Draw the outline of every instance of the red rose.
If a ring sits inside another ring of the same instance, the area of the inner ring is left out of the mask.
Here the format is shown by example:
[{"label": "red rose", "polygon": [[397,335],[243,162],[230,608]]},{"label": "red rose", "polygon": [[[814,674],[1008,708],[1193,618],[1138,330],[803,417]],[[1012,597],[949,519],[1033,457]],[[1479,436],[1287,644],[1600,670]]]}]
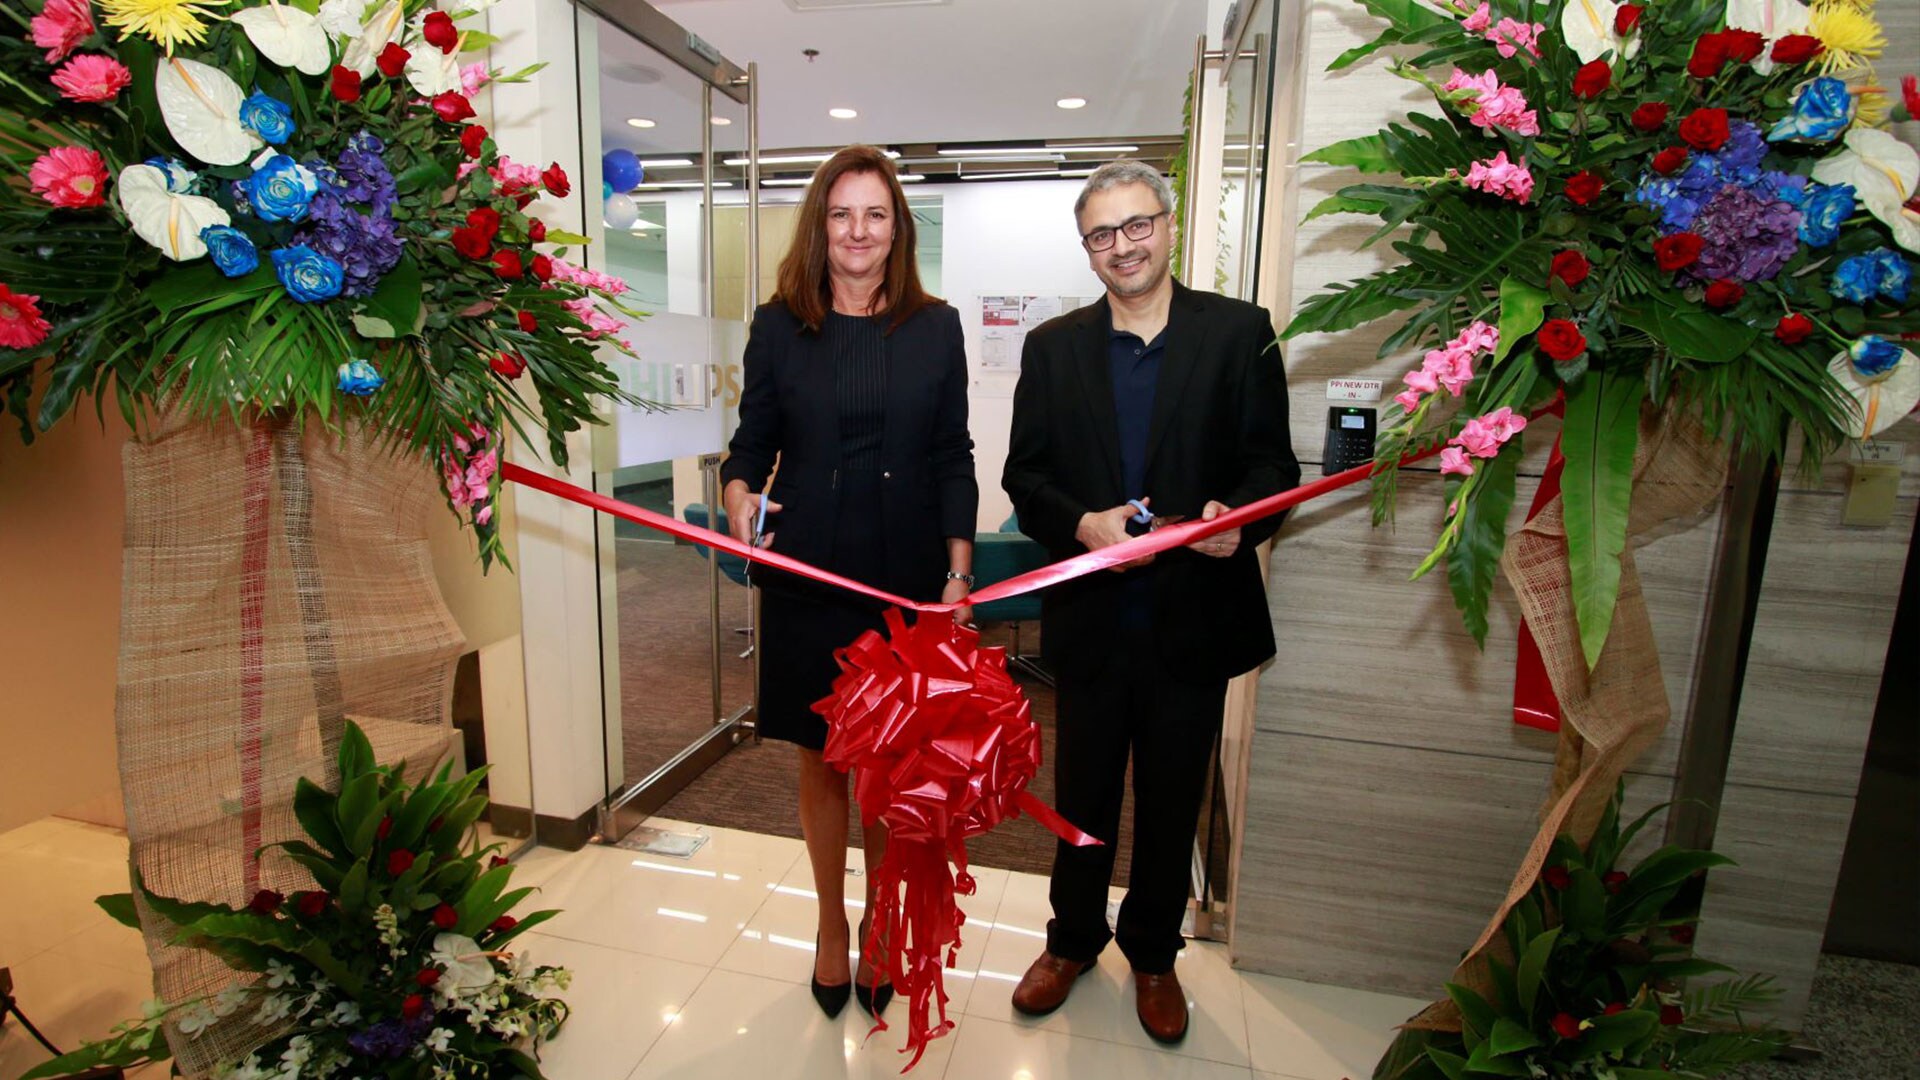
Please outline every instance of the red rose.
[{"label": "red rose", "polygon": [[486,128],[478,124],[464,127],[460,136],[460,142],[464,153],[471,158],[478,159],[482,153],[482,145],[489,135]]},{"label": "red rose", "polygon": [[389,815],[385,815],[382,819],[376,830],[376,840],[385,841],[391,833],[394,823],[393,818]]},{"label": "red rose", "polygon": [[1631,124],[1638,130],[1644,133],[1651,133],[1660,129],[1664,124],[1669,112],[1669,106],[1663,102],[1647,102],[1637,107],[1630,117]]},{"label": "red rose", "polygon": [[416,861],[416,856],[411,852],[403,849],[391,852],[388,857],[387,868],[390,876],[397,877],[407,872]]},{"label": "red rose", "polygon": [[1568,1013],[1561,1012],[1555,1015],[1551,1022],[1552,1029],[1560,1038],[1568,1040],[1578,1039],[1582,1033],[1579,1021]]},{"label": "red rose", "polygon": [[1712,308],[1722,310],[1730,307],[1739,302],[1744,296],[1744,287],[1738,283],[1730,280],[1722,279],[1710,283],[1705,291],[1705,303]]},{"label": "red rose", "polygon": [[1696,935],[1696,927],[1691,923],[1672,927],[1668,933],[1672,940],[1683,945],[1690,945],[1694,942]]},{"label": "red rose", "polygon": [[489,930],[496,932],[504,932],[512,930],[518,923],[517,919],[510,915],[502,915],[491,924]]},{"label": "red rose", "polygon": [[1681,121],[1678,131],[1681,136],[1694,149],[1706,151],[1718,151],[1729,138],[1728,114],[1724,108],[1702,108],[1694,111]]},{"label": "red rose", "polygon": [[441,977],[441,971],[435,968],[424,968],[415,977],[416,984],[424,988],[430,988],[437,984]]},{"label": "red rose", "polygon": [[1570,287],[1576,287],[1589,277],[1591,267],[1589,261],[1581,252],[1574,250],[1565,250],[1555,254],[1551,262],[1550,274],[1561,279]]},{"label": "red rose", "polygon": [[1748,29],[1729,28],[1720,33],[1726,49],[1727,57],[1732,63],[1748,63],[1760,56],[1765,48],[1765,38],[1759,33]]},{"label": "red rose", "polygon": [[[535,254],[531,261],[530,272],[536,279],[544,283],[550,280],[553,274],[551,257],[543,254]],[[544,226],[541,231],[544,238]]]},{"label": "red rose", "polygon": [[1661,175],[1671,175],[1684,167],[1690,155],[1689,151],[1682,147],[1669,147],[1656,154],[1651,164],[1654,171]]},{"label": "red rose", "polygon": [[330,901],[330,895],[322,890],[298,892],[294,896],[296,909],[300,915],[307,917],[316,917],[325,911]]},{"label": "red rose", "polygon": [[331,91],[334,97],[340,101],[348,103],[357,102],[361,95],[361,87],[362,79],[358,72],[337,64],[331,71]]},{"label": "red rose", "polygon": [[516,208],[523,210],[536,198],[536,192],[532,191],[521,191],[513,195]]},{"label": "red rose", "polygon": [[1565,185],[1565,192],[1569,199],[1579,206],[1589,206],[1601,194],[1603,183],[1599,176],[1583,169],[1568,179]]},{"label": "red rose", "polygon": [[504,278],[519,278],[524,272],[524,267],[521,255],[516,251],[508,249],[502,249],[495,252],[492,259],[497,275]]},{"label": "red rose", "polygon": [[1619,894],[1630,877],[1627,873],[1615,870],[1606,873],[1602,879],[1604,885],[1610,894]]},{"label": "red rose", "polygon": [[[1571,882],[1570,874],[1564,866],[1553,866],[1545,869],[1542,873],[1542,880],[1552,888],[1562,890],[1570,886]],[[1540,332],[1540,336],[1544,337],[1549,329],[1557,323],[1572,326],[1567,320],[1550,320]],[[1578,335],[1577,328],[1573,332]]]},{"label": "red rose", "polygon": [[419,994],[411,994],[404,999],[402,1005],[402,1015],[404,1019],[411,1020],[416,1019],[424,1013],[426,1006],[425,998]]},{"label": "red rose", "polygon": [[519,327],[523,332],[533,333],[538,329],[537,318],[531,312],[520,311],[517,317]]},{"label": "red rose", "polygon": [[1645,9],[1643,5],[1623,4],[1617,8],[1615,18],[1615,31],[1617,35],[1624,37],[1634,30],[1637,26]]},{"label": "red rose", "polygon": [[457,251],[467,258],[478,261],[486,259],[491,252],[491,240],[485,231],[469,226],[452,229],[452,241]]},{"label": "red rose", "polygon": [[509,864],[509,860],[503,856],[497,855],[490,856],[488,865],[489,869],[498,868]]},{"label": "red rose", "polygon": [[1610,87],[1612,79],[1611,67],[1603,60],[1595,60],[1580,67],[1574,76],[1572,87],[1575,96],[1587,100],[1594,100]]},{"label": "red rose", "polygon": [[443,902],[433,911],[432,920],[437,929],[450,930],[457,925],[459,918],[456,908]]},{"label": "red rose", "polygon": [[458,44],[459,34],[450,16],[444,12],[436,11],[427,14],[423,28],[423,35],[426,41],[446,54],[454,52]]},{"label": "red rose", "polygon": [[478,230],[490,240],[498,234],[501,222],[501,214],[492,208],[482,206],[470,211],[466,219],[468,226]]},{"label": "red rose", "polygon": [[1801,343],[1811,336],[1815,326],[1809,316],[1799,313],[1792,313],[1782,317],[1778,322],[1774,332],[1775,337],[1784,344],[1792,345]]},{"label": "red rose", "polygon": [[[1542,351],[1557,362],[1568,362],[1578,357],[1586,350],[1587,342],[1576,323],[1566,319],[1549,319],[1538,331],[1536,339]],[[1571,883],[1570,873],[1563,867],[1556,866],[1547,869],[1543,874],[1543,879],[1554,889],[1566,889]]]},{"label": "red rose", "polygon": [[277,891],[262,889],[255,893],[248,905],[248,910],[254,913],[262,915],[272,915],[278,910],[284,901],[283,895]]},{"label": "red rose", "polygon": [[476,115],[469,100],[458,91],[448,91],[431,98],[431,107],[440,120],[449,123],[456,123],[471,118]]},{"label": "red rose", "polygon": [[1660,1023],[1665,1026],[1677,1026],[1683,1022],[1684,1016],[1679,1006],[1668,1004],[1661,1007],[1659,1015]]},{"label": "red rose", "polygon": [[1616,1015],[1626,1010],[1626,1005],[1619,1002],[1614,1002],[1606,1006],[1602,1014],[1607,1016]]},{"label": "red rose", "polygon": [[528,238],[531,243],[537,243],[544,242],[546,238],[547,228],[543,221],[538,219],[531,219],[528,228]]},{"label": "red rose", "polygon": [[1704,239],[1695,233],[1683,232],[1660,238],[1654,242],[1653,248],[1657,263],[1663,270],[1671,272],[1693,264],[1697,259],[1704,245]]},{"label": "red rose", "polygon": [[1697,39],[1689,59],[1687,67],[1689,74],[1700,79],[1712,78],[1720,73],[1728,58],[1726,41],[1719,33],[1707,33]]},{"label": "red rose", "polygon": [[1824,47],[1817,37],[1801,34],[1786,35],[1774,43],[1770,58],[1777,63],[1787,65],[1797,65],[1802,64],[1820,54]]},{"label": "red rose", "polygon": [[410,52],[396,43],[389,42],[375,60],[378,68],[384,77],[395,78],[402,74],[410,57]]},{"label": "red rose", "polygon": [[570,183],[566,173],[558,163],[554,162],[541,174],[543,183],[548,191],[556,197],[564,197],[570,193]]},{"label": "red rose", "polygon": [[509,380],[517,378],[524,373],[526,366],[525,360],[517,355],[502,352],[495,355],[490,362],[490,368],[496,373]]}]

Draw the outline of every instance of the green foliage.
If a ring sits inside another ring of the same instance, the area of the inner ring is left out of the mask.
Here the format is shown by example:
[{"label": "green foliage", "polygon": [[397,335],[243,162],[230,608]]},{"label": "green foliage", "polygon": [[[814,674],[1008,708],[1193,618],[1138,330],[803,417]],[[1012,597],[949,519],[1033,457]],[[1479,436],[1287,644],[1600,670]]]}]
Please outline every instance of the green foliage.
[{"label": "green foliage", "polygon": [[1645,383],[1629,371],[1595,372],[1568,389],[1562,447],[1566,460],[1562,486],[1574,607],[1587,665],[1591,668],[1597,661],[1609,633],[1619,586],[1629,518],[1634,457],[1638,437],[1639,405],[1645,394]]},{"label": "green foliage", "polygon": [[[134,883],[142,902],[181,945],[208,950],[237,971],[234,983],[220,994],[150,1008],[148,1016],[28,1074],[37,1079],[102,1064],[129,1067],[166,1058],[163,1025],[176,1025],[185,1037],[206,1025],[247,1013],[267,1018],[272,1036],[253,1056],[272,1063],[297,1042],[311,1054],[302,1076],[345,1076],[366,1059],[347,1040],[374,1030],[424,1051],[382,1065],[381,1077],[422,1080],[444,1069],[462,1075],[539,1075],[537,1065],[518,1048],[521,1037],[544,1039],[564,1023],[568,1006],[548,993],[568,981],[564,969],[514,966],[507,945],[558,912],[540,910],[517,920],[508,914],[534,891],[509,887],[512,871],[494,845],[482,849],[467,839],[476,812],[487,800],[475,792],[485,770],[451,780],[448,767],[426,782],[409,785],[402,766],[379,765],[361,728],[347,724],[337,758],[338,794],[303,778],[296,787],[295,812],[309,838],[268,846],[312,873],[317,888],[286,895],[262,891],[244,907],[174,900]],[[133,896],[121,893],[98,901],[116,918],[138,927]]]}]

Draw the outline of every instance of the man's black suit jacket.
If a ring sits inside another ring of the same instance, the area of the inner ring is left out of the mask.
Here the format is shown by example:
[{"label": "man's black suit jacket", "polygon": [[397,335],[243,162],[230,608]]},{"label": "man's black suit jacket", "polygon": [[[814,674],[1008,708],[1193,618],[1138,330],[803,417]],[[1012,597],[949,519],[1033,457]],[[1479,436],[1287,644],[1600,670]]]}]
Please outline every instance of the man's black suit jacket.
[{"label": "man's black suit jacket", "polygon": [[[1060,560],[1085,551],[1074,535],[1081,517],[1148,495],[1155,513],[1198,517],[1208,499],[1235,507],[1291,489],[1299,483],[1300,467],[1291,447],[1284,370],[1269,313],[1256,306],[1175,283],[1148,439],[1146,491],[1124,491],[1109,354],[1110,306],[1106,298],[1032,330],[1025,342],[1003,483],[1013,502],[1021,529]],[[1048,590],[1043,599],[1043,647],[1063,675],[1089,670],[1114,640],[1128,575],[1151,574],[1153,640],[1166,664],[1198,680],[1228,679],[1266,662],[1276,650],[1255,547],[1278,531],[1280,515],[1243,527],[1240,549],[1225,559],[1176,548],[1141,570],[1097,573]]]}]

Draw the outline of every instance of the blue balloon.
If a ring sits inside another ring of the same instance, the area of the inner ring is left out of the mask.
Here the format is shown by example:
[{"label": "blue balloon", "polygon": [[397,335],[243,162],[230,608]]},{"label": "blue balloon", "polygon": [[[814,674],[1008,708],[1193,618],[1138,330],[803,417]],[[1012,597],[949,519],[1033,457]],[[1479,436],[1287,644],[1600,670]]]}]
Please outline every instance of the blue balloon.
[{"label": "blue balloon", "polygon": [[606,152],[603,156],[603,177],[615,192],[628,192],[642,181],[643,169],[636,155],[630,150],[622,148]]},{"label": "blue balloon", "polygon": [[613,189],[611,183],[607,182],[603,180],[603,200],[611,196]]}]

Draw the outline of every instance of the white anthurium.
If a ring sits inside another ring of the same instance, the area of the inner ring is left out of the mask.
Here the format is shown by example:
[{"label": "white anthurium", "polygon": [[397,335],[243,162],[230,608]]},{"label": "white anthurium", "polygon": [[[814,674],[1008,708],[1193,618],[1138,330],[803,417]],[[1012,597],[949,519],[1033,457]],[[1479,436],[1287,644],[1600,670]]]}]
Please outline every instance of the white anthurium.
[{"label": "white anthurium", "polygon": [[210,226],[231,224],[230,214],[210,198],[174,193],[168,189],[166,173],[154,166],[139,164],[123,168],[116,185],[119,201],[136,234],[174,261],[183,262],[204,257],[208,250],[201,236],[202,230]]},{"label": "white anthurium", "polygon": [[316,16],[296,7],[270,0],[266,5],[242,9],[231,16],[230,21],[240,25],[255,48],[272,63],[284,68],[293,68],[307,75],[318,75],[330,70],[332,59],[327,33]]},{"label": "white anthurium", "polygon": [[462,90],[460,52],[446,53],[422,41],[410,53],[405,70],[406,78],[413,89],[421,95],[430,98],[449,91]]},{"label": "white anthurium", "polygon": [[405,12],[400,0],[388,0],[365,22],[359,33],[347,47],[341,61],[342,65],[357,72],[364,78],[372,75],[377,68],[377,59],[386,46],[398,39],[405,26]]},{"label": "white anthurium", "polygon": [[1863,376],[1854,366],[1849,351],[1843,350],[1830,360],[1829,372],[1855,403],[1855,408],[1842,422],[1848,434],[1857,439],[1872,438],[1904,419],[1920,402],[1920,360],[1911,352],[1903,349],[1898,360],[1892,368],[1877,377]]},{"label": "white anthurium", "polygon": [[155,88],[163,119],[174,140],[194,158],[211,165],[233,165],[244,161],[265,142],[240,122],[240,108],[245,95],[236,81],[218,69],[191,59],[173,57],[162,60],[156,68]]},{"label": "white anthurium", "polygon": [[368,6],[368,0],[324,0],[319,9],[318,20],[323,29],[333,37],[344,40],[356,37],[363,27]]},{"label": "white anthurium", "polygon": [[1615,19],[1620,4],[1613,0],[1569,0],[1562,12],[1561,29],[1563,37],[1583,63],[1589,63],[1610,52],[1614,61],[1632,57],[1640,50],[1638,33],[1624,39],[1614,31]]},{"label": "white anthurium", "polygon": [[474,939],[453,933],[440,933],[434,939],[432,950],[432,961],[443,969],[441,978],[435,988],[452,996],[478,991],[492,985],[495,979],[495,971],[490,958]]},{"label": "white anthurium", "polygon": [[1726,23],[1728,28],[1748,30],[1760,34],[1766,42],[1762,50],[1750,64],[1761,75],[1771,74],[1776,66],[1771,56],[1773,45],[1783,37],[1808,33],[1810,25],[1810,10],[1798,0],[1728,0],[1726,8]]},{"label": "white anthurium", "polygon": [[1888,132],[1872,128],[1854,127],[1847,132],[1842,147],[1813,166],[1812,179],[1824,185],[1851,184],[1861,205],[1890,228],[1898,244],[1911,251],[1920,252],[1920,216],[1904,206],[1920,185],[1920,153]]}]

